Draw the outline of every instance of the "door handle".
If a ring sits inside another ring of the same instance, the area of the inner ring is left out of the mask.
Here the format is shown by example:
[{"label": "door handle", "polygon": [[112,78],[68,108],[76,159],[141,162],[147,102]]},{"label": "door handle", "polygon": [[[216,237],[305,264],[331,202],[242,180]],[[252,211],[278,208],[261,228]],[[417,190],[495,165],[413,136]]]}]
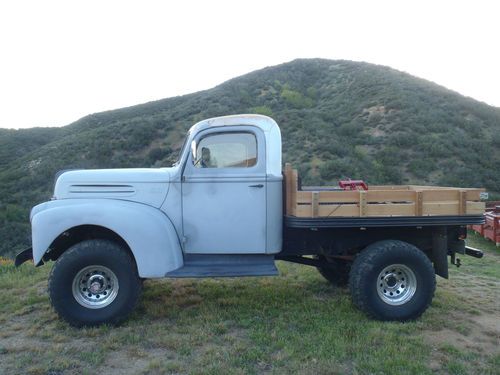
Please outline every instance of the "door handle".
[{"label": "door handle", "polygon": [[262,188],[265,186],[262,184],[257,184],[255,185],[249,185],[249,187],[258,188]]}]

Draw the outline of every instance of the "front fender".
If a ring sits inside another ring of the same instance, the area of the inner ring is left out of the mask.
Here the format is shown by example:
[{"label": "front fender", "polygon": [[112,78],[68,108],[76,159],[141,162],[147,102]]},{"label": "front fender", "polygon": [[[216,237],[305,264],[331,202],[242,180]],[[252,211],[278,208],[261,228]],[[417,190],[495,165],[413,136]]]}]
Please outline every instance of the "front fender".
[{"label": "front fender", "polygon": [[83,225],[94,225],[104,227],[116,233],[128,244],[135,258],[137,264],[139,276],[147,278],[162,277],[167,273],[183,266],[183,255],[177,234],[170,220],[164,213],[157,209],[143,204],[125,201],[106,199],[92,200],[74,199],[50,201],[35,207],[32,212],[32,237],[33,259],[35,264],[39,263],[53,241],[62,233],[72,228]]}]

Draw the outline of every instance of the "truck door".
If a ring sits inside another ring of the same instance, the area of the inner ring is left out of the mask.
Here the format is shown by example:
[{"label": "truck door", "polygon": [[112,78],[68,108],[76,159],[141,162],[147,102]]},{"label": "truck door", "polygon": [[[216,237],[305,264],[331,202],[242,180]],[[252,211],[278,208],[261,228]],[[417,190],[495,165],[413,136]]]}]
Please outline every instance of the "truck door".
[{"label": "truck door", "polygon": [[251,126],[225,126],[206,130],[199,133],[192,142],[191,151],[184,168],[182,187],[182,200],[184,243],[184,252],[189,253],[219,254],[246,254],[266,252],[266,203],[265,136],[259,128]]}]

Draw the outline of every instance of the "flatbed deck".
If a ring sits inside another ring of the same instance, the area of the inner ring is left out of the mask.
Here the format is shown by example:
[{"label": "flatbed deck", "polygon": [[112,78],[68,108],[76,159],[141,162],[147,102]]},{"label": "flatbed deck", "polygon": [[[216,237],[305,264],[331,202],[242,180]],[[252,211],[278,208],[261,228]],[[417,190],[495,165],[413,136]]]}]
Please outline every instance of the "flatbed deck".
[{"label": "flatbed deck", "polygon": [[[297,170],[292,169],[291,164],[286,164],[285,169],[286,210],[287,222],[291,224],[301,222],[289,218],[328,218],[331,224],[335,223],[342,226],[351,225],[340,223],[348,218],[370,218],[359,222],[373,223],[386,221],[386,225],[400,221],[413,221],[408,218],[418,218],[413,225],[427,225],[426,223],[440,221],[440,219],[426,219],[426,217],[442,217],[449,225],[450,220],[462,225],[474,222],[484,213],[485,203],[481,201],[481,194],[485,190],[478,188],[464,188],[409,185],[390,185],[386,186],[374,185],[369,186],[369,190],[340,190],[336,187],[299,187]],[[335,219],[343,218],[337,223]]]}]

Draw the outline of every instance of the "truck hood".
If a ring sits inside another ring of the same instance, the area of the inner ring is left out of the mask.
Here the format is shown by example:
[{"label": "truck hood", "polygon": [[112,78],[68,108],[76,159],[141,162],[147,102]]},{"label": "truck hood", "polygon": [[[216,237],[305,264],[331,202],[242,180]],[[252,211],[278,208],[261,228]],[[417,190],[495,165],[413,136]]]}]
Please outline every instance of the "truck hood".
[{"label": "truck hood", "polygon": [[91,170],[76,170],[64,172],[58,176],[55,186],[54,195],[54,199],[71,199],[75,198],[84,199],[116,199],[127,200],[142,203],[156,207],[160,207],[168,192],[171,173],[171,168],[161,168],[157,169],[113,169]]}]

